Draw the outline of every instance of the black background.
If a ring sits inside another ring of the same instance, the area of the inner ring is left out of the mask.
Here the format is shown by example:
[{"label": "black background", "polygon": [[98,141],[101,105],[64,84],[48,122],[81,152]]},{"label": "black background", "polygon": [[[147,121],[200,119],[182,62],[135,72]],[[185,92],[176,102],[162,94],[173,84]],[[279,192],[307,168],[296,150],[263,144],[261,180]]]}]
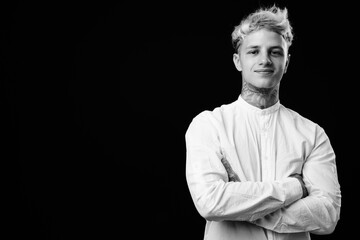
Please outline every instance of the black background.
[{"label": "black background", "polygon": [[[245,1],[199,4],[168,1],[168,3],[117,3],[101,1],[97,2],[58,3],[31,3],[27,1],[13,1],[1,7],[1,156],[4,189],[6,230],[11,234],[6,239],[117,239],[121,238],[140,239],[144,238],[167,239],[202,239],[205,222],[195,210],[185,181],[185,132],[192,118],[205,109],[209,110],[237,99],[241,88],[241,77],[232,64],[231,32],[243,16],[262,6],[271,6],[274,1]],[[337,156],[338,172],[343,196],[341,218],[334,233],[328,236],[313,236],[313,239],[337,239],[357,228],[351,218],[356,215],[356,147],[355,128],[356,96],[353,85],[356,66],[351,68],[351,56],[356,40],[351,31],[351,5],[328,2],[324,4],[299,1],[277,1],[278,6],[288,8],[290,20],[295,32],[289,69],[282,81],[280,95],[281,103],[322,126],[330,138]]]}]

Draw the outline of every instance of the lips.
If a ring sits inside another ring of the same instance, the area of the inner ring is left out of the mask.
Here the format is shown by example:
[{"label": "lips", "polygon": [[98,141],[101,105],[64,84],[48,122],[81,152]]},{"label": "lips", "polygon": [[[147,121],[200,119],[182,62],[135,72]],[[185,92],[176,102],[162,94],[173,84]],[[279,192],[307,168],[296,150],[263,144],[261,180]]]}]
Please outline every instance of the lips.
[{"label": "lips", "polygon": [[274,71],[274,70],[269,68],[266,68],[262,69],[258,69],[253,72],[260,73],[273,73]]}]

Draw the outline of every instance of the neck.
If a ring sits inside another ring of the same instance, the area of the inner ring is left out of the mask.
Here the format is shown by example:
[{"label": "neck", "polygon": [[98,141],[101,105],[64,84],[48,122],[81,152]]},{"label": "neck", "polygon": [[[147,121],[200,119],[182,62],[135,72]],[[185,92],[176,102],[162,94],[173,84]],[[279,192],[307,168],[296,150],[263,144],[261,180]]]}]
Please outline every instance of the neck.
[{"label": "neck", "polygon": [[270,107],[276,103],[278,101],[279,97],[279,84],[272,88],[259,88],[252,85],[245,81],[243,81],[241,95],[244,100],[250,104],[261,109],[264,109]]}]

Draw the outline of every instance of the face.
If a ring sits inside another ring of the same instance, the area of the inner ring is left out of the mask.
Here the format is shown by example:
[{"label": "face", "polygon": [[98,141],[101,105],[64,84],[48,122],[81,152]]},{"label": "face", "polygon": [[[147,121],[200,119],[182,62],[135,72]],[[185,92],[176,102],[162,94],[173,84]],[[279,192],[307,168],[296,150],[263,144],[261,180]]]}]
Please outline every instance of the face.
[{"label": "face", "polygon": [[265,29],[261,29],[246,36],[237,54],[234,54],[233,59],[235,65],[238,70],[242,72],[242,76],[243,80],[258,88],[272,88],[278,85],[283,75],[286,71],[289,62],[289,58],[287,50],[287,44],[283,37],[277,33]]}]

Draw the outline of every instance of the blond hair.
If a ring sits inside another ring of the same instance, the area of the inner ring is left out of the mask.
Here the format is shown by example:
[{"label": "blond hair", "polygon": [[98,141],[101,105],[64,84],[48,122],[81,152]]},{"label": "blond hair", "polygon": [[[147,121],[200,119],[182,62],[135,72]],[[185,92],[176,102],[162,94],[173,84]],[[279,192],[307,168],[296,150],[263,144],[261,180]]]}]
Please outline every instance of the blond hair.
[{"label": "blond hair", "polygon": [[259,30],[264,29],[275,32],[279,34],[284,38],[287,43],[287,46],[290,47],[292,43],[293,37],[292,28],[288,19],[288,12],[286,8],[282,9],[278,8],[275,5],[269,8],[261,8],[253,13],[249,15],[241,21],[239,25],[235,26],[234,30],[232,33],[232,42],[234,49],[238,52],[239,48],[243,42],[245,37],[251,33]]}]

